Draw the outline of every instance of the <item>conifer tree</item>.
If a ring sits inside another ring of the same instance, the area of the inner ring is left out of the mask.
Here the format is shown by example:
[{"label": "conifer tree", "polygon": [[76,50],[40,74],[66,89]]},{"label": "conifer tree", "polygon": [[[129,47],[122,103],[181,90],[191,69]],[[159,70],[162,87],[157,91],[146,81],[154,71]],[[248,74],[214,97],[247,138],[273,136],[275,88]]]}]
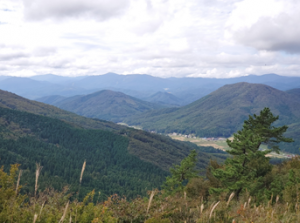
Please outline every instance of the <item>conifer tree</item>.
[{"label": "conifer tree", "polygon": [[[222,186],[221,188],[211,188],[210,193],[218,193],[226,191],[229,192],[236,192],[237,199],[244,188],[249,189],[255,181],[266,175],[272,168],[271,164],[269,164],[269,158],[265,156],[272,151],[279,152],[279,148],[277,144],[281,142],[292,142],[292,138],[287,138],[283,136],[288,127],[286,126],[274,127],[273,124],[279,117],[272,114],[269,108],[265,108],[257,115],[249,116],[249,119],[245,121],[242,129],[235,133],[232,141],[227,139],[227,144],[232,149],[227,152],[232,155],[232,158],[228,158],[225,163],[221,168],[213,169],[212,172],[213,176],[219,180]],[[269,149],[264,151],[258,150],[262,144],[267,145]]]},{"label": "conifer tree", "polygon": [[182,191],[184,187],[184,182],[187,180],[194,178],[198,176],[198,171],[195,169],[197,160],[196,158],[197,154],[196,150],[192,150],[190,154],[185,158],[182,160],[180,165],[174,165],[176,166],[170,168],[171,176],[168,176],[163,186],[164,190],[169,194],[179,192],[177,191]]}]

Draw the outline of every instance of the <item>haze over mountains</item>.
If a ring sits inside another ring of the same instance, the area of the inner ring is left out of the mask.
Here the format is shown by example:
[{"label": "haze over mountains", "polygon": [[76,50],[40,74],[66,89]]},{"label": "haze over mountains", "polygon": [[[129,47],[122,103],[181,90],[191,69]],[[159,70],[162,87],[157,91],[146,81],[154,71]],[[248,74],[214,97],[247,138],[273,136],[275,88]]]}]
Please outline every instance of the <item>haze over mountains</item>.
[{"label": "haze over mountains", "polygon": [[287,90],[286,93],[290,94],[294,99],[300,101],[300,88],[294,88],[296,89]]},{"label": "haze over mountains", "polygon": [[[287,90],[300,87],[300,77],[285,77],[274,74],[268,74],[261,76],[251,75],[243,77],[223,79],[209,78],[160,78],[147,75],[120,75],[112,73],[102,75],[81,77],[63,77],[49,74],[49,75],[36,76],[28,78],[10,77],[4,77],[0,78],[0,89],[9,91],[30,99],[35,99],[51,95],[70,96],[90,94],[102,90],[109,90],[118,91],[134,97],[152,102],[160,102],[151,100],[151,96],[159,92],[166,92],[171,94],[181,100],[174,105],[185,105],[197,100],[219,88],[226,84],[231,84],[240,82],[257,83],[265,84],[280,90]],[[168,104],[168,100],[162,102]]]},{"label": "haze over mountains", "polygon": [[[97,118],[117,122],[125,121],[128,125],[137,125],[146,130],[168,133],[175,132],[187,134],[191,133],[201,136],[229,136],[240,128],[244,120],[251,114],[259,112],[264,107],[269,107],[277,115],[281,115],[278,124],[291,125],[289,132],[296,135],[299,121],[299,90],[300,77],[284,77],[273,74],[259,76],[251,75],[243,77],[227,79],[195,78],[160,78],[147,75],[119,75],[111,73],[105,75],[71,78],[52,75],[36,76],[31,79],[25,78],[31,89],[26,92],[26,85],[18,89],[18,85],[24,78],[8,77],[0,81],[0,87],[7,83],[6,87],[32,95],[39,92],[46,94],[53,88],[56,94],[44,96],[38,100],[87,117]],[[85,93],[67,97],[62,91],[69,94],[83,91]],[[34,88],[30,84],[38,85],[40,82],[43,86]],[[107,90],[94,91],[101,89],[115,89]],[[128,95],[138,95],[136,98]],[[254,82],[264,84],[250,84]],[[62,86],[60,92],[58,86]],[[242,83],[238,81],[247,81]],[[187,104],[190,101],[194,103]]]},{"label": "haze over mountains", "polygon": [[38,101],[54,105],[62,109],[73,112],[79,115],[111,121],[118,122],[122,122],[125,118],[129,116],[139,114],[148,111],[156,109],[163,108],[163,105],[147,102],[124,94],[124,93],[107,90],[103,90],[98,92],[91,94],[66,98],[59,96],[52,96],[38,99]]},{"label": "haze over mountains", "polygon": [[178,108],[171,108],[147,112],[140,115],[129,117],[124,121],[130,125],[134,125],[141,126],[144,130],[168,133],[175,132],[185,134],[194,134],[203,137],[221,136],[228,137],[242,127],[243,121],[247,119],[250,114],[257,114],[265,107],[269,107],[274,114],[280,117],[275,125],[290,125],[287,135],[296,136],[294,144],[287,145],[286,149],[289,150],[294,146],[294,152],[299,153],[300,141],[295,133],[299,133],[300,115],[300,101],[296,100],[294,96],[266,85],[258,84],[251,84],[243,82],[235,84],[226,85],[206,96],[188,105]]}]

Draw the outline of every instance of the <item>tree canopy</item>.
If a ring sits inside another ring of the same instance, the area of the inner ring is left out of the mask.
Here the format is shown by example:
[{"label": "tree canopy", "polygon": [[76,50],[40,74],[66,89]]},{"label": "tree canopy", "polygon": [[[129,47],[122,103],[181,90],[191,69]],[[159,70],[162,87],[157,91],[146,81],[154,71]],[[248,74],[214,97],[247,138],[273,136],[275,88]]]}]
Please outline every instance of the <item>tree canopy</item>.
[{"label": "tree canopy", "polygon": [[[231,149],[227,152],[232,155],[232,158],[228,158],[225,163],[221,168],[212,169],[213,176],[219,180],[221,184],[221,188],[211,188],[211,193],[218,193],[226,191],[231,192],[235,192],[238,198],[241,191],[246,188],[251,191],[251,188],[257,188],[255,184],[258,183],[261,178],[271,171],[272,167],[269,163],[269,158],[265,156],[272,151],[279,152],[279,148],[277,144],[281,142],[292,142],[292,138],[287,138],[283,136],[288,127],[286,126],[277,127],[273,126],[274,122],[280,117],[273,115],[269,108],[265,108],[257,115],[249,116],[249,119],[244,121],[243,128],[233,135],[233,140],[227,140],[227,143]],[[267,145],[269,149],[264,151],[259,149],[262,144]]]},{"label": "tree canopy", "polygon": [[182,160],[180,165],[174,165],[174,167],[170,168],[171,176],[167,177],[163,187],[167,193],[174,193],[180,191],[182,191],[184,187],[184,182],[187,180],[194,178],[198,176],[198,171],[195,169],[197,160],[196,158],[197,154],[196,150],[192,150],[190,154],[187,157]]}]

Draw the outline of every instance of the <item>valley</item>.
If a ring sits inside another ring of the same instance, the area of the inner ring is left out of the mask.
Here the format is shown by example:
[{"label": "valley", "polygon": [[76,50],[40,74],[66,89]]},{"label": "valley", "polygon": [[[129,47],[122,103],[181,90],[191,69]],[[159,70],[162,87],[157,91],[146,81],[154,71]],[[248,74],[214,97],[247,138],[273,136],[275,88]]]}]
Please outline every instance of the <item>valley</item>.
[{"label": "valley", "polygon": [[[230,175],[229,169],[223,167],[234,161],[233,169],[240,158],[233,150],[239,151],[239,141],[234,141],[230,149],[225,139],[234,139],[236,133],[241,136],[240,140],[250,137],[250,143],[243,148],[258,150],[244,154],[252,159],[244,171],[256,170],[248,176],[250,183],[256,173],[260,177],[255,185],[260,191],[264,190],[260,181],[269,182],[267,187],[274,189],[278,186],[272,183],[287,179],[287,174],[274,166],[275,174],[271,170],[274,164],[282,163],[280,166],[290,170],[298,158],[293,154],[299,154],[300,110],[299,92],[296,88],[285,92],[266,85],[242,82],[222,86],[214,91],[194,90],[189,92],[197,92],[199,99],[188,97],[192,104],[168,92],[147,93],[139,94],[144,100],[130,96],[120,91],[108,90],[90,90],[81,95],[46,95],[35,100],[28,99],[7,91],[0,90],[0,166],[0,177],[7,177],[6,172],[14,173],[19,168],[22,175],[19,183],[23,186],[18,193],[27,195],[31,200],[46,197],[50,200],[62,193],[68,188],[68,198],[84,208],[92,206],[97,207],[103,200],[120,220],[122,215],[117,211],[122,211],[124,219],[128,219],[129,213],[138,209],[132,206],[127,210],[123,210],[122,203],[126,202],[126,207],[137,203],[145,207],[147,193],[163,197],[157,199],[163,201],[165,196],[169,199],[174,199],[185,190],[191,202],[195,196],[206,197],[207,203],[211,188],[218,190],[227,190],[220,183],[222,179],[217,171],[224,171]],[[274,126],[262,130],[254,129],[243,135],[246,130],[244,121],[252,115],[256,116],[267,105],[275,116]],[[289,141],[291,136],[295,141],[291,143],[280,143],[280,153],[266,152],[272,145],[269,140],[254,136],[253,132],[264,135],[263,131],[268,131],[267,137],[271,134],[283,141]],[[39,175],[39,186],[36,186],[36,170],[39,165],[42,169]],[[181,182],[174,178],[179,170]],[[253,195],[258,192],[246,184]],[[183,165],[193,165],[194,171],[189,166],[185,170]],[[285,132],[283,136],[275,136],[280,131]],[[251,145],[259,139],[257,148]],[[53,86],[59,84],[60,80],[53,77],[56,81]],[[42,85],[47,91],[53,87]],[[240,177],[241,173],[237,172],[233,177]],[[91,203],[85,204],[88,195]],[[88,79],[79,79],[83,82],[89,83]],[[277,126],[283,126],[283,130],[277,130]],[[193,161],[185,161],[193,155]],[[257,197],[258,202],[265,198]],[[137,75],[138,80],[145,77]],[[26,87],[19,89],[26,92]],[[10,166],[17,163],[21,166]],[[171,192],[175,188],[178,193]],[[94,77],[95,82],[100,77]],[[93,197],[96,190],[98,195]],[[244,168],[240,166],[236,171]],[[126,91],[133,93],[138,91]],[[40,203],[42,209],[44,204]]]},{"label": "valley", "polygon": [[294,223],[300,221],[300,0],[125,0],[0,0],[0,223]]},{"label": "valley", "polygon": [[[197,146],[208,147],[212,147],[219,150],[224,151],[226,151],[230,149],[230,148],[226,142],[227,138],[209,138],[205,137],[203,138],[192,136],[184,135],[174,133],[170,134],[167,135],[173,139],[177,140],[190,142],[196,144]],[[274,152],[269,153],[267,156],[273,158],[286,159],[290,159],[296,156],[296,154],[280,151],[280,153],[278,154]],[[263,145],[261,147],[262,150],[267,150],[268,148],[267,146]],[[232,136],[227,139],[232,140]]]},{"label": "valley", "polygon": [[[21,191],[33,194],[35,163],[40,163],[43,168],[40,178],[41,190],[49,186],[59,191],[68,184],[72,193],[78,190],[78,179],[82,163],[86,160],[87,164],[85,175],[82,181],[80,199],[82,199],[85,193],[94,189],[102,191],[99,199],[103,199],[112,194],[117,193],[131,198],[146,193],[146,188],[158,188],[167,176],[170,167],[174,164],[178,163],[192,150],[196,149],[198,153],[197,167],[203,172],[209,161],[215,155],[200,151],[201,147],[185,142],[175,141],[165,136],[134,129],[103,120],[86,118],[60,109],[53,106],[26,99],[14,94],[0,90],[0,165],[4,165],[6,171],[11,164],[19,163],[24,171],[21,183],[26,184]],[[221,157],[216,158],[220,161],[225,159]]]}]

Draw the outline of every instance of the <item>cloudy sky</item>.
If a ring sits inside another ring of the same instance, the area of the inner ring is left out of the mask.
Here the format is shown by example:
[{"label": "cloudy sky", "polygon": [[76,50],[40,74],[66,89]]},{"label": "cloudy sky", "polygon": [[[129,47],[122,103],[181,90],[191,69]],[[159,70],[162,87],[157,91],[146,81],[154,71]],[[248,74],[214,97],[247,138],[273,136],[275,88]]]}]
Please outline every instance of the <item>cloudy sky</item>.
[{"label": "cloudy sky", "polygon": [[261,75],[268,73],[274,73],[286,76],[300,76],[300,0],[294,0],[53,0],[49,1],[41,0],[0,0],[0,75],[27,76],[46,74],[53,74],[65,76],[99,75],[109,72],[114,72],[120,74],[148,74],[161,77],[233,77],[251,74]]}]

